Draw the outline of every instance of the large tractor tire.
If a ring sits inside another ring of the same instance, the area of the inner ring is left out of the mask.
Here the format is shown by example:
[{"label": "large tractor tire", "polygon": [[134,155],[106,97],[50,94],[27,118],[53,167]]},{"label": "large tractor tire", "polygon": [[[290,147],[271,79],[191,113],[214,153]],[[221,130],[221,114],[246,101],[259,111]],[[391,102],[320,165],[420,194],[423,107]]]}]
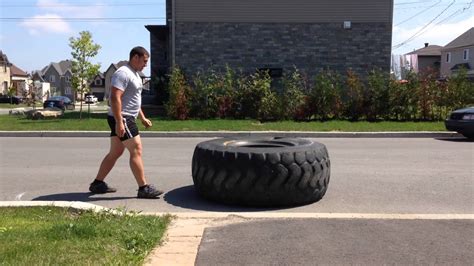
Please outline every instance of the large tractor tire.
[{"label": "large tractor tire", "polygon": [[328,153],[325,145],[305,139],[264,137],[262,138],[232,138],[216,139],[199,143],[195,149],[192,162],[192,174],[195,188],[202,197],[223,203],[239,205],[265,207],[276,207],[302,205],[318,201],[323,197],[327,190],[330,177],[330,162]]}]

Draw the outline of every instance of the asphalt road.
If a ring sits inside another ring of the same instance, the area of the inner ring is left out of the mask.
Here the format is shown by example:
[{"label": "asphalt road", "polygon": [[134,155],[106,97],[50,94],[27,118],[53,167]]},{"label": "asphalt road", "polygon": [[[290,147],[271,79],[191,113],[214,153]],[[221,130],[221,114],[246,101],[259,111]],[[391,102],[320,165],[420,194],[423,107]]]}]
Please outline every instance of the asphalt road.
[{"label": "asphalt road", "polygon": [[[94,177],[109,144],[107,138],[26,138],[0,137],[0,201],[28,200],[83,201],[109,207],[119,207],[148,212],[238,212],[286,215],[287,219],[267,220],[251,220],[241,223],[207,228],[204,232],[195,263],[201,265],[378,265],[386,264],[469,265],[474,259],[474,220],[448,218],[464,214],[474,214],[474,143],[459,139],[401,138],[336,138],[314,139],[328,146],[331,162],[331,179],[328,192],[320,202],[304,206],[282,209],[263,209],[230,207],[199,199],[192,186],[191,162],[194,146],[205,138],[144,138],[144,161],[148,179],[166,191],[163,198],[151,200],[136,199],[136,185],[128,166],[128,156],[122,156],[107,181],[119,189],[118,193],[103,195],[91,195],[87,192],[88,184]],[[328,214],[327,218],[309,219],[291,219],[309,214]],[[338,213],[357,218],[329,218]],[[433,214],[433,218],[415,218],[420,216]]]},{"label": "asphalt road", "polygon": [[[128,165],[127,153],[117,163],[107,181],[118,189],[118,193],[102,195],[90,195],[87,190],[109,145],[108,138],[0,138],[0,201],[11,200],[73,200],[89,202],[107,207],[121,207],[148,212],[192,212],[203,211],[244,212],[261,211],[261,209],[230,207],[202,200],[194,192],[191,175],[191,159],[195,145],[207,139],[199,138],[144,138],[144,162],[147,176],[150,181],[166,191],[164,197],[154,200],[135,199],[137,187]],[[388,138],[369,139],[349,138],[315,139],[328,147],[331,161],[331,179],[328,192],[320,202],[300,207],[266,211],[277,212],[388,213],[419,213],[452,214],[474,213],[474,143],[462,139],[440,140],[436,139]]]}]

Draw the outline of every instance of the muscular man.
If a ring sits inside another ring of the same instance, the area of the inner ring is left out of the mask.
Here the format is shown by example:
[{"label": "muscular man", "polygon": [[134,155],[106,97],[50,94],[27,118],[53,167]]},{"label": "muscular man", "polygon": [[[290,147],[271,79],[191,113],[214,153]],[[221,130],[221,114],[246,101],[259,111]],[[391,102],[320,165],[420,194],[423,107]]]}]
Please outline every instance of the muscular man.
[{"label": "muscular man", "polygon": [[164,193],[146,182],[142,157],[142,144],[136,121],[137,116],[143,124],[147,128],[152,126],[152,122],[146,118],[141,108],[141,94],[143,87],[142,80],[139,74],[147,64],[149,57],[148,51],[142,47],[135,47],[130,52],[128,64],[121,67],[112,75],[112,85],[110,99],[110,107],[108,113],[108,123],[111,129],[110,150],[101,163],[99,170],[95,179],[90,185],[89,190],[93,193],[98,194],[116,192],[116,189],[109,186],[104,180],[118,159],[126,148],[130,154],[130,167],[139,187],[137,197],[140,198],[155,198]]}]

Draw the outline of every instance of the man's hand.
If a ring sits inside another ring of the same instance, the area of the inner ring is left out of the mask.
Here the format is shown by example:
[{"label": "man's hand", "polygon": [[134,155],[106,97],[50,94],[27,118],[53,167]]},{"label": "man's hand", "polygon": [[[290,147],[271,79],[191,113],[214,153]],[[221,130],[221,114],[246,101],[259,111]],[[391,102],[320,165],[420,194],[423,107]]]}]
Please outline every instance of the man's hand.
[{"label": "man's hand", "polygon": [[125,133],[125,129],[124,122],[120,120],[121,121],[116,121],[115,131],[118,137],[121,138],[123,137]]},{"label": "man's hand", "polygon": [[146,118],[142,118],[141,120],[142,124],[146,127],[144,128],[148,128],[152,126],[152,122],[148,119]]}]

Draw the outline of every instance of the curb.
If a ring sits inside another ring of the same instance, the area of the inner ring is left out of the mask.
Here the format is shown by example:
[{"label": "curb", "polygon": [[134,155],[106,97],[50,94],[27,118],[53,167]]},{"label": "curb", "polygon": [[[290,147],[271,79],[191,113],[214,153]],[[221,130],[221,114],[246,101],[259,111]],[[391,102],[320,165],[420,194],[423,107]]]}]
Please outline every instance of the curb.
[{"label": "curb", "polygon": [[[161,132],[155,131],[153,132],[140,132],[140,136],[148,138],[180,138],[203,137],[207,138],[220,137],[241,137],[258,136],[262,137],[267,136],[295,137],[308,138],[456,138],[462,136],[455,132],[446,131],[446,132],[421,131],[395,132],[320,132],[298,131],[175,131]],[[88,137],[110,137],[109,131],[0,131],[0,137]]]}]

